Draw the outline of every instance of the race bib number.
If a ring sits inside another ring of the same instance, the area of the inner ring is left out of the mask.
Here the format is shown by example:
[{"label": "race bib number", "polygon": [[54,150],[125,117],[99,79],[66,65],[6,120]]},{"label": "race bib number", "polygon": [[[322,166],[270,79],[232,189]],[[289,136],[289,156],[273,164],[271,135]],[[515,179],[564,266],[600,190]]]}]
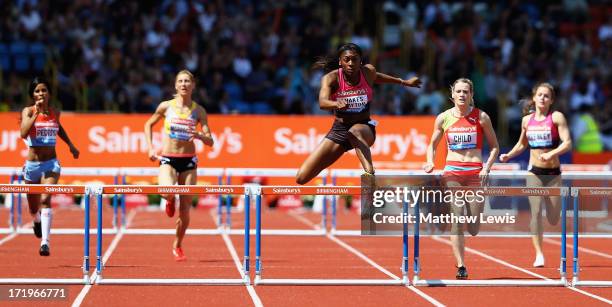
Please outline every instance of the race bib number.
[{"label": "race bib number", "polygon": [[532,147],[548,147],[553,145],[552,138],[552,134],[551,130],[536,130],[534,131],[527,131],[526,135],[528,140],[529,145]]},{"label": "race bib number", "polygon": [[447,141],[449,146],[449,149],[453,150],[457,150],[474,149],[477,147],[477,132],[466,132],[448,133],[448,137]]},{"label": "race bib number", "polygon": [[56,139],[59,129],[57,125],[53,123],[35,123],[35,135],[37,143],[44,144],[56,144]]},{"label": "race bib number", "polygon": [[368,98],[367,95],[359,95],[357,96],[352,96],[337,98],[338,101],[342,101],[346,103],[347,107],[344,111],[349,112],[360,112],[364,110],[365,109],[368,102]]},{"label": "race bib number", "polygon": [[173,119],[170,124],[169,131],[169,137],[180,140],[189,140],[193,136],[193,132],[191,132],[195,130],[195,121],[191,119]]}]

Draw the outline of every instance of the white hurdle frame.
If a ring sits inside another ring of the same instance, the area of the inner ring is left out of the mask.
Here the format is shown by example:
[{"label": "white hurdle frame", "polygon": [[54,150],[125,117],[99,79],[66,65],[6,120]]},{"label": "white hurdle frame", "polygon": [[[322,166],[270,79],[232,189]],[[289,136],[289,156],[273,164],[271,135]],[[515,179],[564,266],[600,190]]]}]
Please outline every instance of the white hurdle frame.
[{"label": "white hurdle frame", "polygon": [[[317,279],[289,278],[268,278],[264,279],[262,276],[263,266],[261,251],[261,196],[265,194],[281,195],[290,193],[296,195],[350,195],[361,194],[361,186],[355,186],[329,187],[321,186],[266,186],[254,189],[256,200],[256,246],[255,267],[256,273],[254,281],[254,285],[349,285],[358,286],[371,285],[375,286],[390,285],[406,285],[409,283],[408,272],[408,247],[407,224],[404,224],[403,240],[404,254],[401,267],[403,279]],[[407,213],[407,205],[404,203],[404,209]],[[267,194],[265,190],[271,191]]]},{"label": "white hurdle frame", "polygon": [[[115,177],[115,184],[125,184],[125,176],[137,176],[154,177],[158,176],[159,167],[102,167],[98,168],[88,167],[64,167],[62,170],[62,175],[71,176],[88,176],[93,177],[98,176]],[[102,234],[116,234],[121,231],[125,234],[150,235],[171,235],[175,234],[175,229],[157,229],[135,228],[129,229],[126,223],[126,210],[124,197],[121,195],[120,199],[114,198],[112,203],[114,216],[112,228],[102,228]],[[20,222],[21,213],[16,216],[17,222],[13,224],[13,212],[10,212],[9,220],[9,228],[0,228],[0,234],[16,233],[21,234],[29,234],[32,232],[31,228],[23,228]],[[219,220],[218,223],[220,227],[216,229],[189,229],[187,234],[194,235],[214,235],[225,233],[223,227],[221,211],[221,202],[218,207]],[[218,177],[220,186],[222,183],[222,179],[225,174],[225,168],[199,168],[197,171],[198,176],[214,177]],[[84,230],[80,228],[51,228],[51,235],[63,235],[84,234]],[[21,176],[21,169],[4,167],[0,167],[0,175]],[[17,201],[11,205],[18,210],[22,207],[20,204],[23,197],[20,193],[17,193]],[[96,234],[98,230],[94,229],[91,233]],[[120,206],[121,213],[118,212]],[[240,230],[240,234],[244,233]]]},{"label": "white hurdle frame", "polygon": [[[97,168],[89,167],[62,167],[62,175],[69,176],[88,176],[92,177],[97,176],[108,176],[117,178],[119,175],[120,168],[110,167],[101,167]],[[21,220],[21,212],[23,193],[15,193],[17,196],[17,202],[11,205],[15,206],[17,203],[17,223],[8,229],[4,228],[0,228],[0,233],[9,233],[28,234],[32,233],[32,229],[22,227]],[[84,229],[78,228],[51,228],[51,235],[65,235],[84,234]],[[13,174],[21,178],[22,176],[22,169],[16,168],[0,167],[0,175]],[[102,230],[104,234],[116,234],[119,230],[116,224],[113,228],[105,228]],[[60,193],[64,195],[69,193]],[[11,212],[12,215],[15,212]]]},{"label": "white hurdle frame", "polygon": [[[152,278],[103,278],[103,272],[104,264],[102,261],[102,237],[100,229],[97,235],[97,252],[96,277],[93,283],[103,285],[194,285],[250,285],[250,279],[249,270],[250,266],[249,253],[250,238],[249,234],[250,224],[250,191],[248,187],[238,186],[199,186],[195,185],[165,186],[155,186],[147,185],[129,186],[115,185],[113,186],[104,186],[103,191],[97,196],[99,201],[101,201],[103,193],[112,194],[181,194],[197,195],[210,194],[241,194],[245,195],[245,223],[244,238],[245,246],[242,278],[211,279],[193,278],[170,279]],[[98,225],[101,225],[102,215],[102,210],[98,209]]]},{"label": "white hurdle frame", "polygon": [[579,223],[580,201],[580,196],[581,194],[596,196],[602,195],[605,197],[612,197],[612,187],[571,187],[571,194],[573,198],[573,276],[571,284],[575,287],[583,286],[584,287],[612,287],[612,280],[580,280],[579,277],[580,273],[579,258]]},{"label": "white hurdle frame", "polygon": [[[559,271],[560,271],[560,279],[536,280],[506,279],[484,280],[463,280],[441,279],[420,279],[419,244],[419,220],[417,217],[415,225],[413,254],[414,264],[413,266],[414,272],[412,284],[416,286],[435,286],[439,287],[458,286],[556,286],[563,287],[568,285],[566,270],[566,264],[567,260],[566,253],[566,217],[567,199],[570,195],[568,187],[541,187],[535,188],[513,187],[489,187],[484,189],[485,191],[490,190],[525,191],[518,194],[510,194],[500,195],[494,192],[486,195],[493,196],[533,196],[540,195],[538,190],[559,190],[559,195],[554,194],[550,196],[560,196],[562,201],[561,210],[561,255]],[[415,211],[415,216],[419,216],[419,205],[414,205]]]},{"label": "white hurdle frame", "polygon": [[[265,177],[295,177],[297,173],[298,169],[290,168],[225,168],[226,184],[230,185],[232,177],[260,176]],[[268,235],[281,236],[285,235],[304,236],[322,236],[327,234],[327,226],[328,222],[327,213],[327,197],[325,197],[323,201],[323,209],[322,214],[321,229],[261,229],[261,235]],[[328,169],[324,169],[314,178],[321,178],[324,186],[327,182],[327,178],[329,173]],[[231,229],[228,234],[239,235],[243,234],[243,229]],[[226,205],[228,217],[231,210],[231,205],[228,200]]]},{"label": "white hurdle frame", "polygon": [[[84,228],[82,232],[84,240],[84,249],[82,270],[83,274],[82,278],[0,278],[0,285],[5,284],[23,284],[46,285],[55,285],[59,284],[66,285],[73,284],[86,285],[91,283],[89,276],[89,268],[90,260],[89,256],[90,216],[90,196],[95,192],[90,186],[52,185],[53,188],[61,189],[62,193],[74,195],[75,194],[84,194],[85,200]],[[0,188],[3,192],[14,193],[29,193],[36,194],[49,193],[44,190],[45,185],[26,185],[0,184]],[[101,210],[101,202],[97,205]]]},{"label": "white hurdle frame", "polygon": [[[0,193],[24,193],[37,194],[48,193],[85,194],[85,220],[83,232],[84,236],[83,278],[76,279],[56,278],[0,278],[0,284],[125,284],[156,285],[160,284],[171,285],[183,284],[216,285],[250,285],[250,278],[249,274],[250,268],[249,252],[250,240],[249,232],[250,226],[250,191],[248,187],[238,186],[220,186],[176,185],[169,186],[137,185],[51,185],[29,184],[18,185],[10,184],[0,184]],[[169,194],[177,194],[201,195],[208,194],[245,194],[245,222],[244,239],[245,247],[241,278],[213,279],[196,279],[192,278],[178,279],[140,279],[130,278],[124,279],[118,278],[104,279],[102,276],[104,265],[102,256],[103,252],[102,237],[104,233],[102,227],[103,205],[102,198],[103,194]],[[95,232],[97,237],[96,260],[96,274],[89,276],[89,265],[90,261],[89,252],[90,226],[90,195],[95,195],[97,200],[97,228]]]},{"label": "white hurdle frame", "polygon": [[[441,176],[442,172],[438,171],[434,173],[427,173],[419,169],[383,169],[375,171],[377,176]],[[332,213],[331,234],[338,236],[359,236],[362,234],[357,230],[337,230],[337,196],[332,196],[331,209]],[[358,178],[365,172],[361,169],[332,169],[330,172],[332,186],[336,186],[337,178]],[[495,163],[492,168],[492,174],[504,172],[514,173],[520,169],[520,164],[516,163]],[[505,210],[485,210],[490,214],[494,214],[498,211],[508,212]],[[507,178],[503,177],[498,179],[516,179],[511,177]],[[513,210],[515,210],[515,205],[513,205]],[[512,212],[514,215],[515,211]]]},{"label": "white hurdle frame", "polygon": [[[162,229],[140,228],[129,228],[125,220],[125,202],[122,200],[122,225],[121,230],[123,234],[148,235],[174,235],[177,231],[173,228]],[[225,225],[222,218],[222,199],[224,194],[220,193],[219,196],[219,202],[217,210],[218,215],[217,228],[211,229],[188,229],[186,234],[193,235],[216,235],[228,232],[224,228]],[[146,176],[144,177],[158,176],[159,171],[158,167],[145,168],[131,167],[124,167],[119,169],[120,175],[123,179],[127,176]],[[218,177],[218,186],[222,186],[222,180],[225,173],[225,168],[197,168],[197,176],[214,177]],[[132,187],[140,187],[136,185],[132,185]],[[126,185],[126,187],[130,187],[130,185]],[[122,194],[122,199],[125,198]]]}]

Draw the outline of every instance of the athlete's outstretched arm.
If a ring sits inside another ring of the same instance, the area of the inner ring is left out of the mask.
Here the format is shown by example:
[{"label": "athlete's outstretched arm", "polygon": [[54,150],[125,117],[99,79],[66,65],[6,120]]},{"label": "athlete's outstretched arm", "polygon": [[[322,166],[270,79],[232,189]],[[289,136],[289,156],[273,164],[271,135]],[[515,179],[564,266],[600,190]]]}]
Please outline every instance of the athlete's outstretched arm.
[{"label": "athlete's outstretched arm", "polygon": [[485,136],[489,145],[490,149],[490,153],[488,158],[485,164],[484,164],[482,172],[487,172],[484,175],[488,174],[495,161],[496,161],[499,153],[499,144],[496,137],[496,134],[493,128],[492,123],[489,116],[485,112],[481,111],[480,116],[480,122]]},{"label": "athlete's outstretched arm", "polygon": [[156,160],[156,154],[152,142],[152,128],[159,120],[163,118],[165,113],[168,106],[167,102],[162,102],[157,108],[155,112],[147,121],[144,126],[145,138],[147,143],[148,151],[148,156],[152,161]]},{"label": "athlete's outstretched arm", "polygon": [[528,143],[526,135],[526,127],[529,120],[530,115],[523,117],[521,125],[521,133],[518,141],[515,145],[509,152],[505,154],[501,154],[499,158],[501,162],[506,162],[511,159],[520,154],[526,149],[528,148]]},{"label": "athlete's outstretched arm", "polygon": [[25,108],[24,108],[21,115],[20,128],[20,134],[22,138],[26,138],[39,113],[35,110],[37,109],[32,110],[31,108],[27,107]]},{"label": "athlete's outstretched arm", "polygon": [[432,135],[430,142],[427,148],[426,157],[427,161],[423,167],[425,172],[430,173],[434,168],[434,164],[436,153],[436,149],[444,133],[443,128],[443,115],[441,114],[436,117],[436,118]]},{"label": "athlete's outstretched arm", "polygon": [[374,76],[374,83],[384,83],[399,84],[404,86],[421,88],[421,80],[417,77],[413,77],[407,80],[392,76],[379,72],[377,72],[374,66],[370,64],[367,64],[363,67],[368,71],[373,72]]}]

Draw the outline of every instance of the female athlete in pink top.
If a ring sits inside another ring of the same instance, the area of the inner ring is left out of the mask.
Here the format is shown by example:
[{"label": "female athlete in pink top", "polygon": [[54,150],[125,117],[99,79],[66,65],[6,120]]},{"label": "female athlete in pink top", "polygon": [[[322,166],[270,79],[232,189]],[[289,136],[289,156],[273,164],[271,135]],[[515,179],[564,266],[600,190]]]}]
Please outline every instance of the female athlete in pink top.
[{"label": "female athlete in pink top", "polygon": [[370,105],[373,99],[372,84],[377,83],[393,83],[413,87],[420,87],[421,81],[415,77],[405,80],[378,72],[372,64],[362,64],[362,52],[360,47],[355,44],[349,43],[339,47],[336,55],[323,58],[316,62],[314,68],[323,68],[326,73],[321,80],[321,88],[319,94],[319,105],[321,109],[334,111],[335,120],[329,132],[325,138],[303,163],[296,176],[296,183],[305,184],[341,157],[345,152],[354,148],[365,172],[370,178],[374,173],[374,168],[369,147],[373,145],[375,138],[375,128],[376,122],[370,119]]},{"label": "female athlete in pink top", "polygon": [[[511,151],[500,156],[500,162],[506,162],[519,154],[529,147],[531,149],[529,162],[531,175],[527,177],[527,186],[561,186],[561,176],[559,155],[571,150],[572,144],[566,119],[561,112],[550,110],[555,98],[554,87],[548,83],[542,83],[535,86],[532,91],[532,96],[529,104],[524,111],[525,115],[522,120],[522,128],[520,138]],[[543,267],[545,263],[544,256],[542,252],[543,228],[542,221],[542,209],[541,202],[544,201],[546,205],[546,216],[550,224],[555,225],[559,221],[561,207],[560,202],[560,197],[542,197],[534,196],[529,198],[531,210],[531,221],[530,226],[532,234],[532,241],[537,255],[533,263],[533,267]]]}]

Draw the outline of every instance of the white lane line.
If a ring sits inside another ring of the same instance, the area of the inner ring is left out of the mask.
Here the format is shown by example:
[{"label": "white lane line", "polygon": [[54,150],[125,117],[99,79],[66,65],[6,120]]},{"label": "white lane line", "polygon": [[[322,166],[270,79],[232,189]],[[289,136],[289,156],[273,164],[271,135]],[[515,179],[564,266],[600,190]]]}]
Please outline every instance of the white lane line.
[{"label": "white lane line", "polygon": [[16,238],[18,234],[19,233],[16,232],[12,233],[8,236],[1,239],[0,241],[0,245],[1,245],[15,238],[15,236]]},{"label": "white lane line", "polygon": [[[243,279],[245,278],[243,267],[240,261],[235,248],[230,238],[227,233],[222,233],[221,235],[232,258],[236,267],[240,274]],[[258,307],[262,307],[264,306],[261,300],[257,294],[253,286],[251,285],[246,285],[247,290],[253,302],[254,306]],[[210,215],[213,220],[217,226],[219,226],[217,222],[216,216],[212,209],[210,211]]]},{"label": "white lane line", "polygon": [[291,216],[303,223],[313,228],[320,231],[321,227],[319,224],[315,224],[306,218],[301,214],[294,211],[288,211],[287,213]]},{"label": "white lane line", "polygon": [[[327,234],[326,237],[332,241],[338,244],[369,264],[385,274],[390,277],[396,280],[400,280],[400,277],[392,273],[356,249],[351,246],[347,243],[341,240],[334,236]],[[407,288],[423,298],[435,306],[445,306],[445,305],[415,287],[411,285],[406,285],[406,289]],[[295,218],[299,221],[316,229],[316,226],[318,226],[302,216],[290,212],[289,215]]]},{"label": "white lane line", "polygon": [[[123,234],[120,230],[115,236],[103,256],[102,263],[106,263],[118,245],[119,241],[123,238]],[[79,307],[82,303],[85,297],[93,285],[85,285],[80,292],[71,306],[74,307]],[[131,210],[128,215],[126,225],[129,226],[137,213],[136,210]],[[96,271],[90,276],[90,282],[94,282],[98,276]],[[96,258],[90,257],[91,260]]]},{"label": "white lane line", "polygon": [[[587,248],[579,246],[579,248],[578,246],[579,251],[586,253],[603,257],[608,259],[612,259],[612,255]],[[546,238],[544,238],[544,242],[545,242],[557,245],[557,246],[561,246],[561,242],[552,239]],[[573,244],[567,243],[568,248],[573,248]]]},{"label": "white lane line", "polygon": [[[20,233],[16,231],[5,237],[0,240],[0,245],[1,245],[15,238]],[[29,222],[20,227],[21,228],[31,228],[32,226],[32,222]]]},{"label": "white lane line", "polygon": [[[231,240],[227,234],[223,232],[222,236],[225,243],[230,253],[238,271],[243,279],[246,277],[243,271],[243,268],[236,251]],[[253,286],[251,285],[246,285],[247,290],[253,302],[254,306],[258,307],[262,307],[264,306],[261,300],[257,294]]]},{"label": "white lane line", "polygon": [[[465,246],[465,251],[475,254],[489,260],[503,265],[514,269],[535,277],[549,281],[552,280],[548,278],[533,272],[514,265],[495,257]],[[567,288],[590,297],[604,302],[608,304],[612,304],[612,301],[607,299],[574,287],[569,286],[565,288]],[[452,245],[451,240],[441,238],[437,236],[431,236],[434,240],[448,245]]]}]

